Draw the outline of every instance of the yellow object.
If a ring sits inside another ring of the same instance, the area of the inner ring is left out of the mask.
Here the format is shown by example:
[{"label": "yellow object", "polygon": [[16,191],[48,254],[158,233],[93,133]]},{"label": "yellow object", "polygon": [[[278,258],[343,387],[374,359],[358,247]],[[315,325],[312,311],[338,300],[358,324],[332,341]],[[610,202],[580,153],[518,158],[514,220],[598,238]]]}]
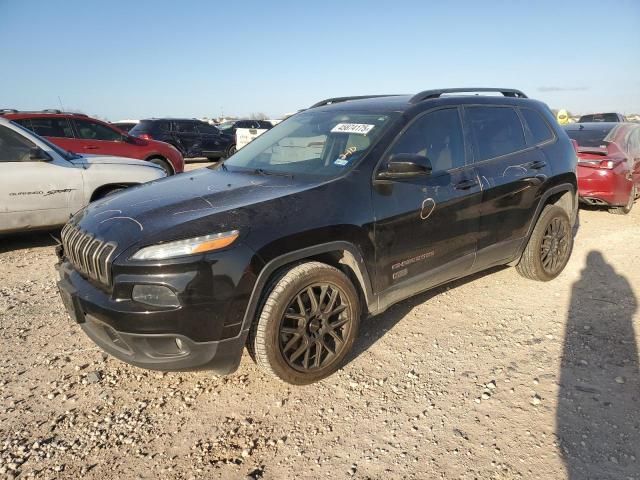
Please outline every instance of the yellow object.
[{"label": "yellow object", "polygon": [[564,125],[570,123],[570,121],[568,113],[565,109],[562,109],[557,112],[557,120],[560,125]]}]

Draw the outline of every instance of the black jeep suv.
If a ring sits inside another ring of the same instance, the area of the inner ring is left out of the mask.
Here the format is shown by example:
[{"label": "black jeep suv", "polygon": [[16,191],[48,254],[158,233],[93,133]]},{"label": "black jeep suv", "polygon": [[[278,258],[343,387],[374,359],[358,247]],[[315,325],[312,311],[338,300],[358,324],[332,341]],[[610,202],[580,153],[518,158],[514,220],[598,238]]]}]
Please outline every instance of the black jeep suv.
[{"label": "black jeep suv", "polygon": [[170,144],[180,151],[184,158],[205,157],[211,159],[226,158],[235,152],[235,134],[226,133],[214,126],[196,119],[155,118],[142,120],[129,131],[130,135],[146,139],[162,141]]},{"label": "black jeep suv", "polygon": [[[526,278],[548,281],[560,274],[569,258],[573,243],[572,227],[577,217],[576,152],[546,106],[512,89],[450,89],[425,91],[413,96],[349,97],[325,100],[277,125],[219,165],[126,190],[92,204],[74,216],[63,230],[59,254],[60,292],[71,316],[93,341],[115,357],[138,366],[162,370],[209,369],[226,374],[237,369],[245,344],[256,363],[288,383],[305,384],[319,380],[338,369],[356,338],[360,317],[381,313],[392,304],[424,290],[496,265],[511,264]],[[503,95],[459,95],[471,91],[497,91]]]}]

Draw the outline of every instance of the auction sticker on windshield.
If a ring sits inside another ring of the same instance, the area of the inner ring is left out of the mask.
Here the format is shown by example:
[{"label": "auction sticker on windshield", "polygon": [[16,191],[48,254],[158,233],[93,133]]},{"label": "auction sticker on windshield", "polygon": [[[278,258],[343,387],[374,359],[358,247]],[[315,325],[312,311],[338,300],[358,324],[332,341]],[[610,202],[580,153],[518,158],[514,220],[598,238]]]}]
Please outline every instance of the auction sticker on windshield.
[{"label": "auction sticker on windshield", "polygon": [[339,123],[330,131],[333,133],[343,133],[356,134],[367,135],[376,125],[368,124],[342,123]]}]

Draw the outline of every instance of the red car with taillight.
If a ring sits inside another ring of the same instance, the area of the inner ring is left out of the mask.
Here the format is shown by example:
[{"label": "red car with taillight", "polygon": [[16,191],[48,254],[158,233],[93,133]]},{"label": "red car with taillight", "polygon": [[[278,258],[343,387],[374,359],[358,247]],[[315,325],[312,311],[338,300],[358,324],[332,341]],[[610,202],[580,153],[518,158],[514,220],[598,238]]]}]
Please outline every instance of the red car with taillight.
[{"label": "red car with taillight", "polygon": [[0,111],[0,115],[23,126],[66,150],[85,155],[92,154],[125,157],[149,161],[160,166],[170,175],[184,171],[184,159],[181,153],[175,148],[167,143],[134,137],[108,123],[87,116],[83,114],[62,112],[58,110],[50,110],[38,112],[23,112],[5,109]]},{"label": "red car with taillight", "polygon": [[578,187],[580,201],[586,204],[608,207],[610,213],[623,214],[629,213],[635,200],[640,194],[640,124],[628,123],[577,123],[564,126],[569,137],[577,143],[578,165]]}]

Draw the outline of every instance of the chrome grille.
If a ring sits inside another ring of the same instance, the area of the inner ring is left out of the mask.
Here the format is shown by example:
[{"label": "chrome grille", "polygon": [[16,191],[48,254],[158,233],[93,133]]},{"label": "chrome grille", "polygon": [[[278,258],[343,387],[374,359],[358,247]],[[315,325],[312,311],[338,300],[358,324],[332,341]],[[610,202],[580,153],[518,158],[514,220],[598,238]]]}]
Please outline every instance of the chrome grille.
[{"label": "chrome grille", "polygon": [[92,236],[88,233],[83,231],[75,225],[67,224],[62,231],[62,242],[66,258],[71,262],[75,269],[85,276],[97,281],[105,285],[110,285],[110,260],[112,255],[116,248],[115,244],[111,242],[105,242]]}]

